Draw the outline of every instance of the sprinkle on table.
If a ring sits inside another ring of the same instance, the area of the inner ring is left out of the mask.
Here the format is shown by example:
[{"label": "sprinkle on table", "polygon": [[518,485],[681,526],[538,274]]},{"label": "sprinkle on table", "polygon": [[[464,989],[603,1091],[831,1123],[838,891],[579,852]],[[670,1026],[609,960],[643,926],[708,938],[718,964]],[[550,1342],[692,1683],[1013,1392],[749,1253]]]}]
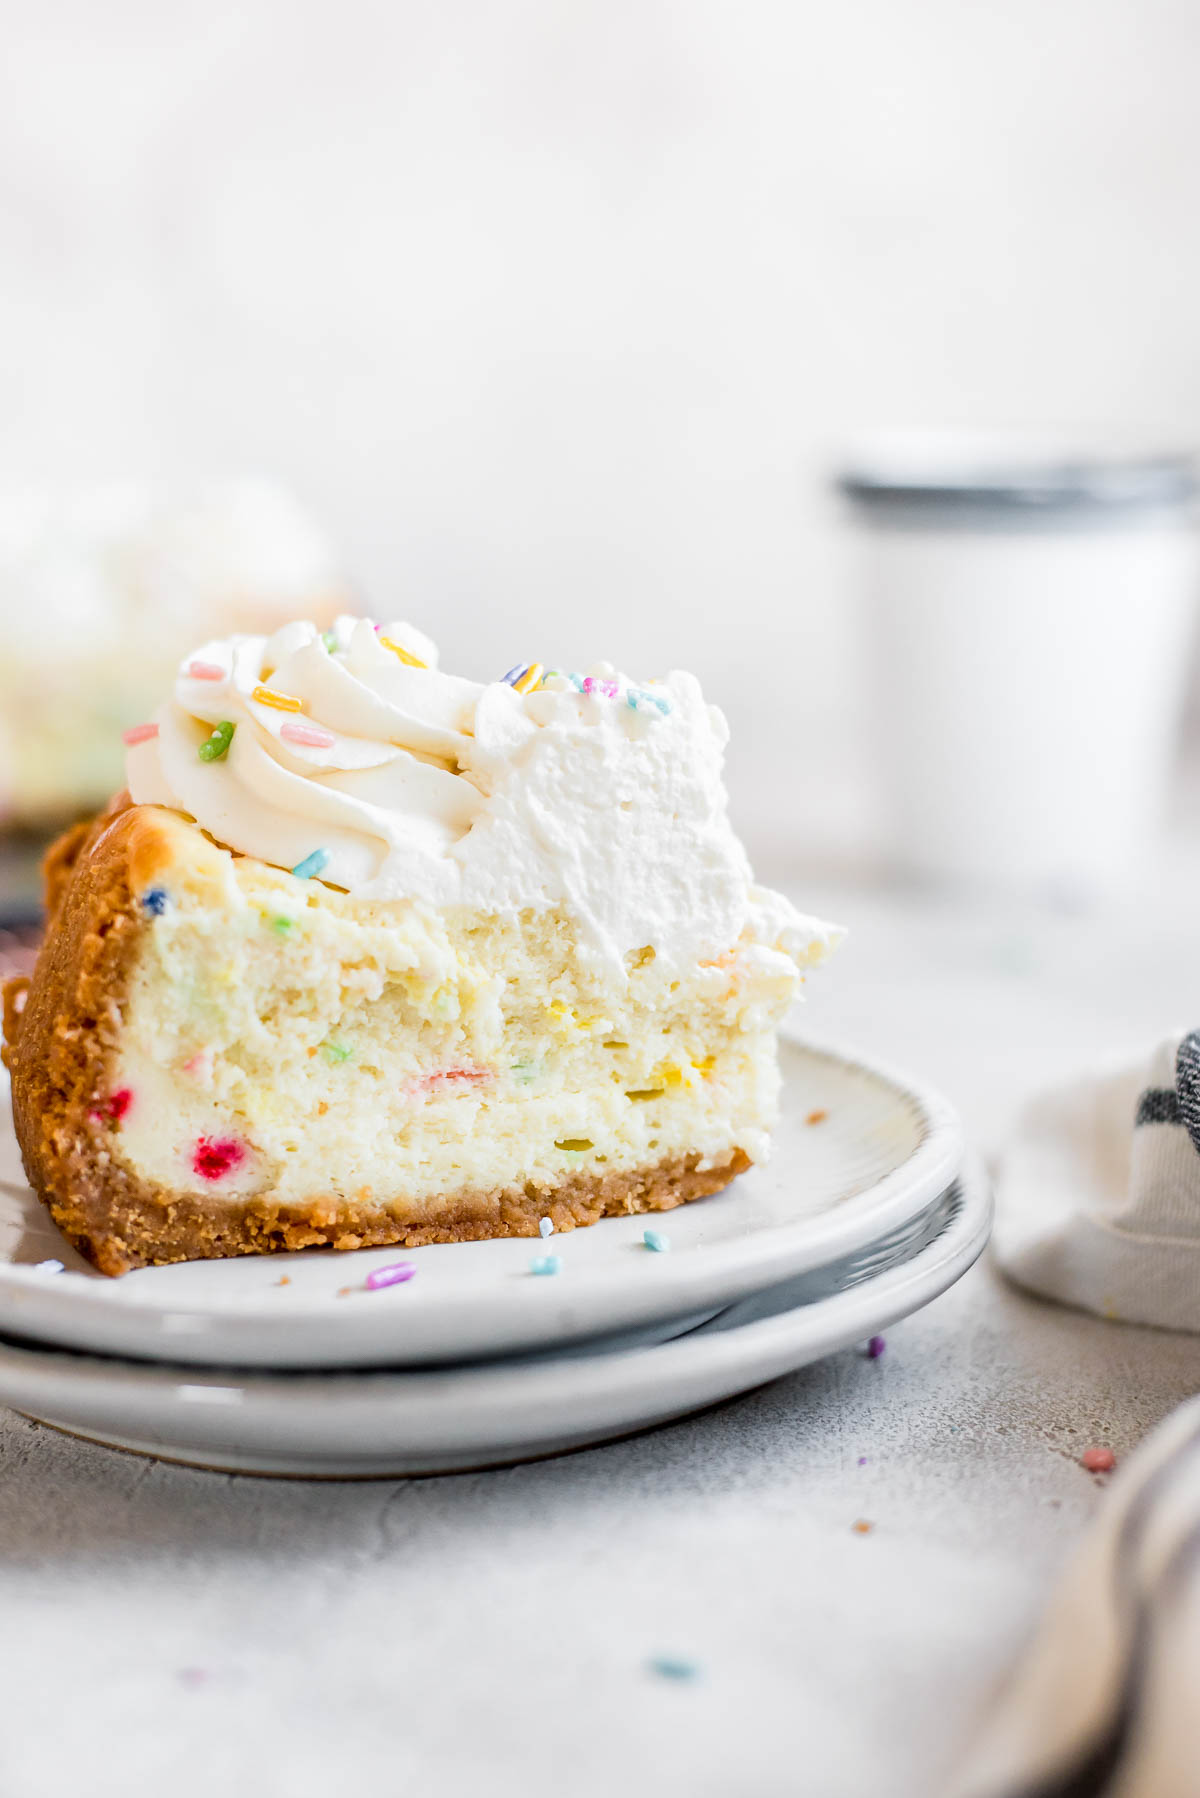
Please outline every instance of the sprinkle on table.
[{"label": "sprinkle on table", "polygon": [[198,660],[194,660],[186,665],[184,672],[191,679],[206,681],[222,681],[227,679],[227,671],[220,665]]},{"label": "sprinkle on table", "polygon": [[158,737],[159,733],[159,727],[157,723],[150,722],[137,725],[123,730],[122,739],[126,746],[131,747]]},{"label": "sprinkle on table", "polygon": [[853,1533],[860,1535],[866,1535],[872,1532],[874,1525],[870,1520],[858,1519],[853,1523],[852,1528]]},{"label": "sprinkle on table", "polygon": [[381,646],[395,654],[403,664],[418,669],[427,669],[429,665],[392,639],[380,633],[378,639]]},{"label": "sprinkle on table", "polygon": [[365,1284],[367,1289],[373,1291],[411,1281],[417,1270],[415,1264],[408,1262],[396,1262],[370,1271],[366,1277]]},{"label": "sprinkle on table", "polygon": [[303,701],[293,696],[281,693],[260,684],[253,689],[252,698],[259,703],[282,712],[297,713],[303,711]]},{"label": "sprinkle on table", "polygon": [[876,1359],[883,1355],[886,1349],[886,1338],[881,1335],[874,1335],[869,1340],[865,1351],[867,1358]]},{"label": "sprinkle on table", "polygon": [[652,1228],[647,1228],[643,1233],[643,1241],[646,1248],[657,1253],[664,1253],[670,1250],[670,1240],[668,1236]]},{"label": "sprinkle on table", "polygon": [[51,1274],[56,1274],[64,1272],[65,1268],[62,1261],[54,1258],[49,1258],[34,1265],[34,1271]]},{"label": "sprinkle on table", "polygon": [[515,691],[522,694],[526,694],[536,688],[544,673],[543,665],[539,662],[534,662],[528,666],[520,676],[511,683]]},{"label": "sprinkle on table", "polygon": [[537,1276],[547,1276],[556,1275],[562,1271],[562,1261],[558,1255],[549,1254],[532,1259],[530,1263],[530,1274]]},{"label": "sprinkle on table", "polygon": [[552,1219],[548,1216],[543,1216],[539,1222],[539,1233],[543,1239],[548,1238],[554,1231],[554,1224]]},{"label": "sprinkle on table", "polygon": [[1086,1450],[1080,1459],[1081,1467],[1092,1473],[1107,1473],[1113,1471],[1116,1465],[1116,1457],[1112,1449],[1104,1446],[1095,1446]]},{"label": "sprinkle on table", "polygon": [[323,848],[317,848],[293,867],[291,871],[296,878],[309,879],[318,876],[328,864],[330,857],[329,851]]},{"label": "sprinkle on table", "polygon": [[302,746],[323,749],[333,747],[336,739],[333,734],[319,726],[305,722],[293,722],[289,720],[281,725],[279,734],[282,741]]},{"label": "sprinkle on table", "polygon": [[661,1654],[651,1657],[648,1663],[649,1670],[661,1678],[681,1683],[692,1682],[701,1677],[702,1668],[698,1662],[686,1656],[675,1654]]},{"label": "sprinkle on table", "polygon": [[806,1126],[816,1126],[826,1121],[828,1117],[828,1111],[823,1108],[817,1108],[808,1113],[805,1119]]}]

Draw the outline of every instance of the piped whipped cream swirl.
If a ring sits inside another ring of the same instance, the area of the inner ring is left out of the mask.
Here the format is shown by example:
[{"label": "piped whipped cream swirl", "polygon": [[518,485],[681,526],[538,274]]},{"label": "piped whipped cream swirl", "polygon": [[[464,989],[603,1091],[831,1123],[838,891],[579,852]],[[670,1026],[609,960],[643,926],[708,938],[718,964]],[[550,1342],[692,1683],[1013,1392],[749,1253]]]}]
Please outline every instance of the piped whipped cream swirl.
[{"label": "piped whipped cream swirl", "polygon": [[550,676],[544,684],[472,681],[440,671],[435,645],[411,625],[342,617],[330,632],[296,622],[267,637],[237,636],[203,645],[180,667],[172,699],[154,715],[157,732],[132,743],[127,753],[128,784],[135,802],[161,804],[188,813],[221,844],[285,869],[318,870],[321,880],[367,900],[411,899],[496,912],[566,905],[594,953],[613,967],[646,944],[679,963],[729,948],[748,926],[794,956],[810,953],[829,932],[754,885],[744,852],[728,821],[721,771],[727,729],[690,674],[637,686],[603,666],[590,678]]}]

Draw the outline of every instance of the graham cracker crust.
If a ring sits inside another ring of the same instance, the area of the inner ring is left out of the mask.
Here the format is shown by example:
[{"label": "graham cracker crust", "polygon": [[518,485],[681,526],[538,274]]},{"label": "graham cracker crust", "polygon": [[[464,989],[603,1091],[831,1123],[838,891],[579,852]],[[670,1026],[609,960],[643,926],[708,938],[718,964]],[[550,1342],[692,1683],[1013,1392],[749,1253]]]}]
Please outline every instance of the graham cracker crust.
[{"label": "graham cracker crust", "polygon": [[124,794],[92,824],[74,827],[52,847],[45,862],[49,930],[32,975],[4,985],[4,1063],[10,1069],[15,1127],[28,1179],[69,1241],[101,1272],[113,1276],[147,1265],[324,1247],[413,1246],[509,1236],[535,1237],[545,1215],[563,1232],[610,1216],[665,1211],[722,1189],[751,1163],[740,1148],[720,1167],[701,1167],[695,1153],[632,1171],[577,1173],[549,1188],[530,1184],[444,1197],[425,1194],[378,1203],[367,1190],[352,1198],[318,1193],[302,1202],[277,1200],[270,1191],[222,1200],[162,1187],[134,1175],[113,1152],[113,1138],[91,1114],[118,1050],[122,1007],[142,932],[150,926],[137,897],[165,850],[154,808],[135,807]]}]

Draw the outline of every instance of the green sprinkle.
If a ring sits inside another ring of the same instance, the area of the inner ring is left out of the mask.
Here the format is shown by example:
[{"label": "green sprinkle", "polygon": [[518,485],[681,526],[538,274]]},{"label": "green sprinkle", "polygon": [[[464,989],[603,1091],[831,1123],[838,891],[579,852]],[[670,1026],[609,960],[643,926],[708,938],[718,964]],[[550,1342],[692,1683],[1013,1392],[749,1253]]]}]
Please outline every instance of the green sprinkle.
[{"label": "green sprinkle", "polygon": [[329,653],[334,653],[338,647],[336,635],[332,630],[328,630],[322,633],[321,640],[324,646]]},{"label": "green sprinkle", "polygon": [[651,1228],[644,1231],[643,1236],[643,1241],[647,1249],[657,1253],[667,1252],[670,1248],[670,1239],[665,1234]]},{"label": "green sprinkle", "polygon": [[352,1057],[352,1049],[330,1040],[322,1044],[323,1051],[332,1062],[343,1063]]},{"label": "green sprinkle", "polygon": [[223,721],[216,726],[207,740],[199,746],[198,753],[200,759],[206,763],[222,759],[226,756],[230,747],[236,727],[232,721]]},{"label": "green sprinkle", "polygon": [[562,1259],[553,1253],[532,1259],[528,1269],[533,1276],[551,1276],[556,1275],[562,1270]]},{"label": "green sprinkle", "polygon": [[281,935],[285,935],[289,932],[293,925],[294,920],[284,916],[277,916],[272,919],[272,928]]}]

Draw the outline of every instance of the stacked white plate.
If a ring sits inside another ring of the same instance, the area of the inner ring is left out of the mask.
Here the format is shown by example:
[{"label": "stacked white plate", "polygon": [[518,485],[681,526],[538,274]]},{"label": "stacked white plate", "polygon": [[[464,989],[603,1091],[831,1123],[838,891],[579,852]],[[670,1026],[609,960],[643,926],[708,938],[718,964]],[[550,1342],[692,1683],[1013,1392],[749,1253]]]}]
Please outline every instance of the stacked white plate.
[{"label": "stacked white plate", "polygon": [[[750,1171],[722,1193],[661,1217],[617,1219],[543,1242],[521,1239],[344,1254],[325,1252],[146,1269],[113,1281],[98,1275],[66,1245],[24,1181],[10,1126],[0,1136],[0,1402],[59,1428],[120,1448],[220,1470],[315,1477],[380,1477],[499,1465],[582,1447],[661,1423],[723,1400],[872,1335],[934,1299],[969,1268],[986,1243],[992,1209],[986,1180],[946,1102],[911,1080],[844,1054],[789,1037],[783,1042],[784,1108],[770,1165]],[[402,1260],[416,1270],[405,1283],[369,1288],[367,1275]],[[532,1271],[548,1253],[562,1264],[552,1275]],[[665,1247],[647,1246],[647,1227]]]}]

